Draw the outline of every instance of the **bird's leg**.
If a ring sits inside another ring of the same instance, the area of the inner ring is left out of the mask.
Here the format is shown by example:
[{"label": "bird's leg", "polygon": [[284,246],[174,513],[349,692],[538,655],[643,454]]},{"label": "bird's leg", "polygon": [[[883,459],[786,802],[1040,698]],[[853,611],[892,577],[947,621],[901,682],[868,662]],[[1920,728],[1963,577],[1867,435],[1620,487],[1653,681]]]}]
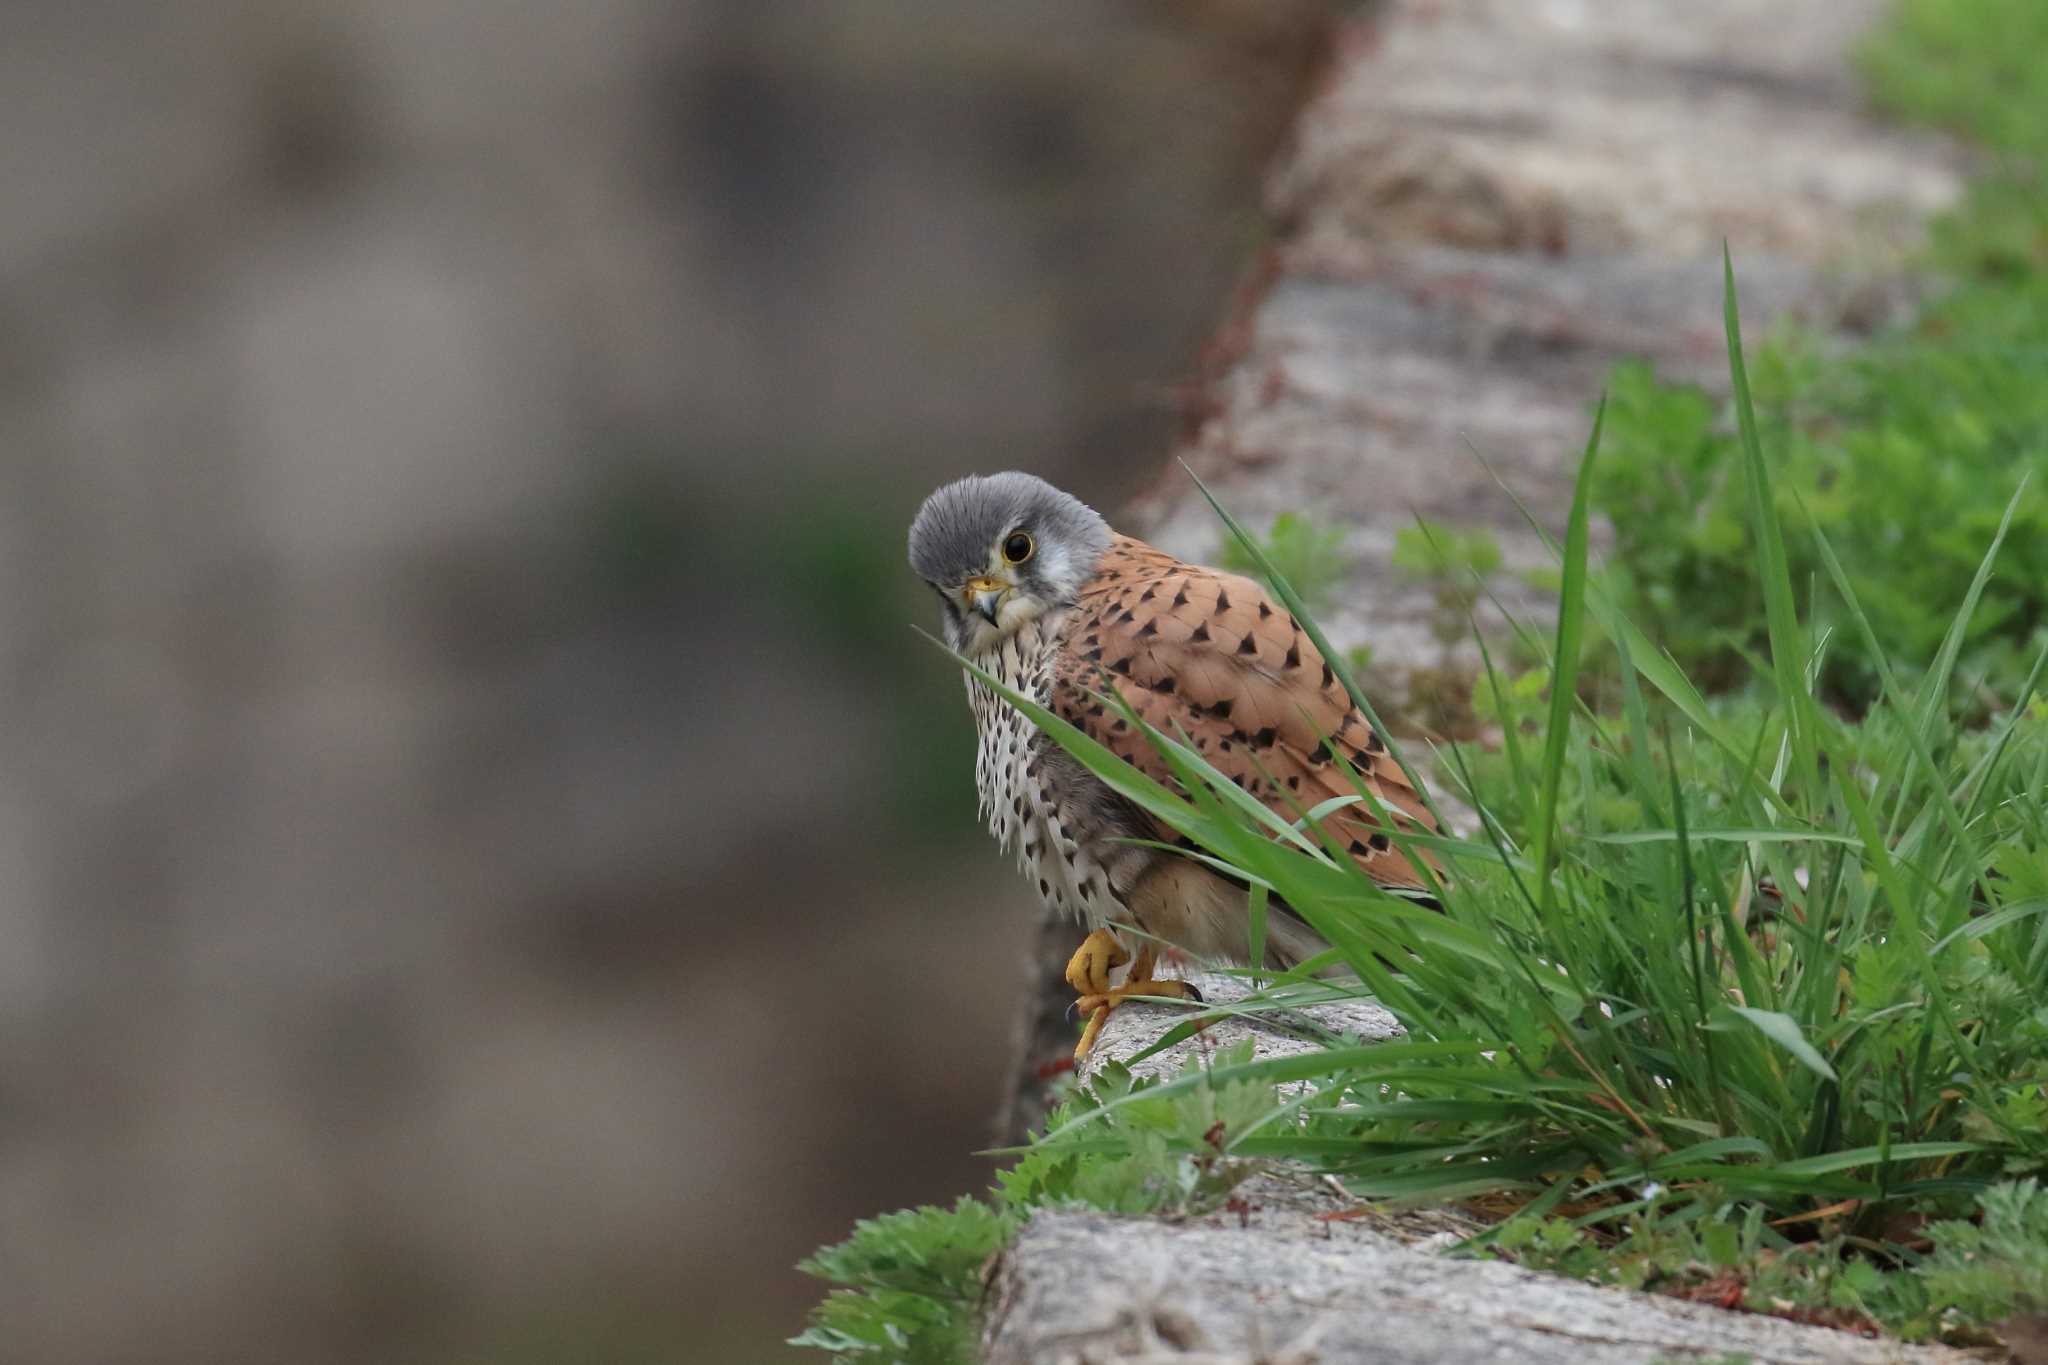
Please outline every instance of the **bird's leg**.
[{"label": "bird's leg", "polygon": [[[1078,994],[1077,1008],[1090,1016],[1074,1055],[1077,1061],[1085,1057],[1093,1046],[1110,1011],[1130,997],[1159,996],[1200,999],[1199,993],[1187,982],[1153,977],[1157,950],[1148,942],[1141,946],[1134,960],[1108,929],[1096,929],[1087,938],[1069,961],[1065,977]],[[1131,968],[1122,987],[1111,986],[1111,972],[1128,962]]]}]

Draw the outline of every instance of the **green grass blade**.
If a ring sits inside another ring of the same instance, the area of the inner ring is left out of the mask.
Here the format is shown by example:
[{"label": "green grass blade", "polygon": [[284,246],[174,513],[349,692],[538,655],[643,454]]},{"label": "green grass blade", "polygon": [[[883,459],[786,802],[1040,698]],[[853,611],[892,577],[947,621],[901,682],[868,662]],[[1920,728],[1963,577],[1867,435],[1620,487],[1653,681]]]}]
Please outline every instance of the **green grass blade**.
[{"label": "green grass blade", "polygon": [[1605,398],[1598,407],[1578,473],[1568,520],[1545,749],[1542,762],[1532,861],[1536,867],[1537,895],[1541,912],[1548,913],[1553,899],[1551,872],[1556,853],[1557,808],[1576,698],[1575,690],[1585,615],[1591,481],[1605,418]]},{"label": "green grass blade", "polygon": [[1819,775],[1812,696],[1803,675],[1808,661],[1806,635],[1797,613],[1783,531],[1772,494],[1770,474],[1764,457],[1744,360],[1733,261],[1724,243],[1724,324],[1752,530],[1757,538],[1758,570],[1764,593],[1772,666],[1781,702],[1785,709],[1790,744],[1809,803],[1818,799]]},{"label": "green grass blade", "polygon": [[1745,1006],[1728,1006],[1730,1012],[1742,1018],[1789,1053],[1808,1069],[1829,1081],[1839,1081],[1836,1070],[1807,1039],[1798,1022],[1784,1013],[1757,1009]]}]

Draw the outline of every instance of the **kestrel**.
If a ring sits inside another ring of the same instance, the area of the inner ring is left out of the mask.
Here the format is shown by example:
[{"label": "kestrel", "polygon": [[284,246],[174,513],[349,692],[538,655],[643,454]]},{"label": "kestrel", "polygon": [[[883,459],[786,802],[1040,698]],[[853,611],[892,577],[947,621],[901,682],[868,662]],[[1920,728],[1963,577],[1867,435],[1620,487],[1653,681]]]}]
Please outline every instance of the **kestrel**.
[{"label": "kestrel", "polygon": [[[1434,828],[1421,800],[1297,621],[1250,579],[1190,564],[1113,530],[1096,511],[1034,476],[1009,472],[946,484],[927,498],[909,530],[909,563],[940,597],[949,644],[1016,692],[1029,696],[1162,783],[1174,782],[1159,752],[1103,699],[1113,689],[1153,728],[1186,740],[1241,788],[1291,820],[1331,797],[1356,795],[1347,764],[1407,829]],[[978,732],[976,779],[982,816],[1005,851],[1013,849],[1045,902],[1091,928],[1065,972],[1089,1021],[1075,1055],[1086,1055],[1109,1011],[1131,995],[1195,996],[1191,985],[1154,976],[1157,939],[1202,957],[1244,963],[1250,947],[1246,889],[1193,858],[1135,841],[1177,842],[1176,836],[1069,756],[996,693],[970,674],[967,693]],[[1361,805],[1354,804],[1322,822],[1373,880],[1389,887],[1418,887],[1423,879]],[[1308,924],[1275,899],[1267,922],[1266,965],[1284,970],[1325,948]],[[1116,935],[1124,928],[1139,931],[1135,955]]]}]

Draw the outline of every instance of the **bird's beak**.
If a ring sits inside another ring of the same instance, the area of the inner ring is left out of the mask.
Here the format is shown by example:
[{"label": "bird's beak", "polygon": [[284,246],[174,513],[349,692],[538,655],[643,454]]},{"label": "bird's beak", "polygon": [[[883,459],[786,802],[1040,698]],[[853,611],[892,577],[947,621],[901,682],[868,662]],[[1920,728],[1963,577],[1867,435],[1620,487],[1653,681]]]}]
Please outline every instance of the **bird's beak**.
[{"label": "bird's beak", "polygon": [[963,587],[963,594],[970,608],[978,611],[991,625],[996,624],[998,612],[1002,598],[1011,588],[1010,584],[1001,579],[990,576],[981,576],[967,580]]}]

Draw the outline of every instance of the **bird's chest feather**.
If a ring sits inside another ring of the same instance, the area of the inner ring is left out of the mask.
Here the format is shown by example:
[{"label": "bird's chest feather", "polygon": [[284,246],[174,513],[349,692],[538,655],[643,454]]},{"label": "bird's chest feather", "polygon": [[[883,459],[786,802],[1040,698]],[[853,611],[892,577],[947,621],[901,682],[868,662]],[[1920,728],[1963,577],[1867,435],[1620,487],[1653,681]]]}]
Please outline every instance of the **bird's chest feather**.
[{"label": "bird's chest feather", "polygon": [[[968,694],[977,729],[976,781],[981,816],[1006,850],[1027,834],[1035,823],[1033,812],[1043,796],[1042,765],[1035,752],[1036,729],[1021,713],[977,678],[968,677]],[[977,661],[1007,687],[1043,705],[1050,690],[1052,650],[1035,626],[1029,626],[1004,640],[1000,646]]]},{"label": "bird's chest feather", "polygon": [[[1055,767],[1062,761],[1027,718],[976,678],[968,678],[968,693],[977,728],[976,780],[982,818],[1004,850],[1016,850],[1024,874],[1035,883],[1047,904],[1098,923],[1111,909],[1110,887],[1064,797]],[[1011,690],[1045,705],[1051,692],[1054,643],[1036,624],[1024,627],[977,661]]]}]

